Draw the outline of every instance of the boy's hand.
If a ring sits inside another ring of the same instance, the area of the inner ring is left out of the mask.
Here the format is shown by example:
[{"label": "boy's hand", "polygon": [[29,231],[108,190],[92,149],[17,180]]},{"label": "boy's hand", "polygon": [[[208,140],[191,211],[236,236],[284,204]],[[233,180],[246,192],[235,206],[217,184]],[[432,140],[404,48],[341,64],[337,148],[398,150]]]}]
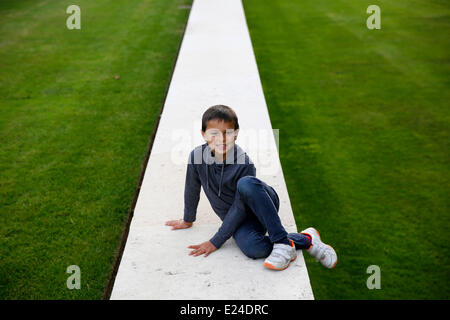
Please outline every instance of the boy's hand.
[{"label": "boy's hand", "polygon": [[186,222],[182,219],[178,219],[180,220],[171,220],[166,222],[165,225],[170,226],[172,226],[171,230],[182,229],[188,228],[192,226],[194,224],[191,222]]},{"label": "boy's hand", "polygon": [[205,254],[205,258],[206,257],[211,253],[217,250],[217,249],[209,240],[198,245],[192,245],[187,247],[196,250],[192,250],[189,254],[190,255],[199,256],[197,255]]}]

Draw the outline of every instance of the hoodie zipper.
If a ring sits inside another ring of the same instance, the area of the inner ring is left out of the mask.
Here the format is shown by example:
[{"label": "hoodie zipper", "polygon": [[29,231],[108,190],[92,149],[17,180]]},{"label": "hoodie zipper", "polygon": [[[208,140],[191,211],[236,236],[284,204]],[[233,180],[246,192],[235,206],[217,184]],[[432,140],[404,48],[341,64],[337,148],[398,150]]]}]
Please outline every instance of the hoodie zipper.
[{"label": "hoodie zipper", "polygon": [[[221,192],[222,183],[223,177],[223,172],[226,159],[222,162],[222,164],[220,181],[219,186],[218,198],[219,196],[220,198]],[[207,186],[207,190],[209,190],[209,184],[208,163],[205,163],[206,169]],[[234,146],[232,153],[233,151],[233,156],[235,156],[234,154],[235,148]],[[211,152],[210,150],[209,152]]]},{"label": "hoodie zipper", "polygon": [[222,181],[223,173],[224,165],[222,162],[221,176],[219,186],[219,191],[218,195],[220,198],[221,191]]}]

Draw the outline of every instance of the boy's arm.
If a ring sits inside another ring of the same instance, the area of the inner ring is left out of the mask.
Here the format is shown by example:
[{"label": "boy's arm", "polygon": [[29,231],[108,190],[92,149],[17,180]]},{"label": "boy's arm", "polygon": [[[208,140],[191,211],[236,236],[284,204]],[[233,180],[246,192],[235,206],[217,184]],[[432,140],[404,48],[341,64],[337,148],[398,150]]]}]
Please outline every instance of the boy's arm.
[{"label": "boy's arm", "polygon": [[184,222],[194,222],[196,218],[196,213],[200,196],[201,186],[200,178],[196,169],[194,165],[193,158],[193,152],[191,152],[189,156],[186,175],[184,197],[184,204],[185,202],[184,211]]},{"label": "boy's arm", "polygon": [[[214,236],[209,240],[216,248],[220,248],[233,234],[235,230],[239,227],[246,217],[245,212],[245,208],[242,201],[237,201],[240,196],[239,192],[236,190],[235,194],[235,198],[232,205],[225,216],[221,226]],[[240,178],[246,176],[256,176],[256,169],[252,163],[247,166],[245,171],[242,173]]]}]

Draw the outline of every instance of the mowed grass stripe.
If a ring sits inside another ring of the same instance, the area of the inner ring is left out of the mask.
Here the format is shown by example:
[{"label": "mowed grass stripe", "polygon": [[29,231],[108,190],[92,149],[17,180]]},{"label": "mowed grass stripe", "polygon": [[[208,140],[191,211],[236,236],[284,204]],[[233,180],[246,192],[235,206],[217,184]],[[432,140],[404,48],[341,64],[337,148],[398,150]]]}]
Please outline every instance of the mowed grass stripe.
[{"label": "mowed grass stripe", "polygon": [[[371,31],[366,28],[366,9],[369,4],[361,1],[295,1],[283,2],[247,0],[243,2],[273,127],[280,129],[280,155],[293,208],[299,227],[316,226],[326,242],[333,244],[339,256],[338,266],[330,272],[305,254],[314,294],[317,299],[410,299],[449,298],[449,258],[448,231],[450,226],[448,209],[449,178],[448,135],[449,113],[449,50],[450,8],[445,1],[375,1],[381,7],[382,29]],[[381,290],[368,290],[366,268],[374,264],[381,267]]]},{"label": "mowed grass stripe", "polygon": [[[81,1],[77,2],[81,9],[81,30],[70,31],[66,27],[66,8],[72,3],[68,1],[3,1],[0,5],[0,106],[2,114],[0,118],[0,236],[2,244],[0,266],[0,299],[82,298],[87,299],[102,298],[124,225],[136,188],[150,138],[159,114],[170,78],[189,10],[179,9],[179,5],[190,5],[192,1],[163,1],[159,0],[139,1]],[[66,268],[73,264],[81,267],[82,290],[67,290],[66,285]]]}]

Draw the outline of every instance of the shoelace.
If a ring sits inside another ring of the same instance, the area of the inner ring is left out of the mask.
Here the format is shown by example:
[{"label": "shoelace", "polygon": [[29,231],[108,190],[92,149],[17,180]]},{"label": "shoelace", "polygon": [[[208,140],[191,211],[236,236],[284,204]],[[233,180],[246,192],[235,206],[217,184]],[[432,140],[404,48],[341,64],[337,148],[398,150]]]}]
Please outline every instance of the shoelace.
[{"label": "shoelace", "polygon": [[319,253],[315,259],[318,262],[322,261],[325,257],[326,258],[329,253],[326,247],[325,246],[319,249]]}]

